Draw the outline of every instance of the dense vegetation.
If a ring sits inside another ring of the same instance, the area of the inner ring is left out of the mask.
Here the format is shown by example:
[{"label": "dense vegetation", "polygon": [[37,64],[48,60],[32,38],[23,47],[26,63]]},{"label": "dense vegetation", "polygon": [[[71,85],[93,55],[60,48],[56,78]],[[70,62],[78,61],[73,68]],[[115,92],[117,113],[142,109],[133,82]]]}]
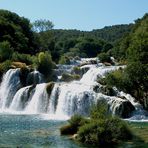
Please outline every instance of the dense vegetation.
[{"label": "dense vegetation", "polygon": [[[38,20],[31,24],[29,20],[23,17],[21,17],[16,14],[6,10],[0,10],[0,31],[1,29],[0,36],[0,77],[7,70],[8,70],[12,62],[21,62],[27,65],[32,65],[38,69],[42,73],[47,76],[48,74],[50,78],[47,78],[47,80],[51,80],[52,70],[51,70],[54,66],[52,60],[58,63],[65,64],[69,64],[71,58],[76,56],[83,57],[95,57],[99,53],[103,51],[107,51],[114,46],[108,42],[108,38],[104,38],[105,36],[101,38],[102,32],[96,34],[98,30],[90,32],[86,32],[75,30],[53,30],[53,23],[47,20]],[[120,37],[125,35],[121,33],[122,27],[127,33],[130,28],[128,25],[114,26],[112,31],[112,27],[108,27],[108,28],[104,34],[110,34],[110,37],[114,36],[112,32],[117,32],[114,34],[120,34]],[[48,69],[45,73],[45,67],[48,67]],[[48,62],[44,59],[49,57]],[[47,66],[49,63],[49,67]]]},{"label": "dense vegetation", "polygon": [[116,117],[113,117],[107,113],[107,108],[103,102],[100,103],[99,103],[92,108],[90,116],[90,119],[86,119],[79,115],[74,115],[68,122],[70,123],[67,125],[62,127],[61,130],[61,134],[65,135],[66,134],[72,135],[73,134],[77,134],[76,139],[77,140],[83,143],[100,146],[104,146],[111,145],[109,144],[115,145],[125,140],[129,140],[132,138],[132,134],[128,127],[126,123],[120,119]]},{"label": "dense vegetation", "polygon": [[102,51],[106,52],[110,49],[112,49],[114,44],[120,39],[128,33],[129,33],[133,25],[131,24],[129,25],[118,25],[106,27],[102,29],[90,31],[90,32],[85,31],[73,30],[54,30],[54,29],[42,32],[41,31],[39,35],[40,37],[40,43],[41,47],[39,47],[43,50],[50,50],[54,61],[56,61],[56,62],[60,59],[60,55],[71,57],[77,56],[84,57],[94,57],[99,53]]},{"label": "dense vegetation", "polygon": [[119,70],[112,73],[107,76],[106,81],[107,85],[115,86],[120,89],[125,91],[126,92],[132,94],[147,110],[148,108],[148,90],[147,92],[148,84],[148,59],[147,61],[148,53],[148,14],[144,14],[146,15],[141,19],[138,19],[135,24],[134,27],[128,36],[125,37],[120,43],[120,45],[118,51],[118,57],[122,58],[122,59],[126,60],[127,64],[127,67],[123,70]]}]

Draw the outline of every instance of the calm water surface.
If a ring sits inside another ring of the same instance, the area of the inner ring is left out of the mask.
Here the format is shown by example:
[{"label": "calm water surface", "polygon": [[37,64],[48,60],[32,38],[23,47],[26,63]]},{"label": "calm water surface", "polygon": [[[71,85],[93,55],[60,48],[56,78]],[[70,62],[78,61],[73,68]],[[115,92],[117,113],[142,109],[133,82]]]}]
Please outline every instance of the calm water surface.
[{"label": "calm water surface", "polygon": [[64,122],[66,121],[45,120],[42,116],[38,115],[16,115],[0,114],[0,148],[2,147],[11,148],[17,148],[15,147],[22,148],[49,148],[82,148],[86,147],[74,142],[67,137],[63,136],[60,136],[59,128],[66,123]]}]

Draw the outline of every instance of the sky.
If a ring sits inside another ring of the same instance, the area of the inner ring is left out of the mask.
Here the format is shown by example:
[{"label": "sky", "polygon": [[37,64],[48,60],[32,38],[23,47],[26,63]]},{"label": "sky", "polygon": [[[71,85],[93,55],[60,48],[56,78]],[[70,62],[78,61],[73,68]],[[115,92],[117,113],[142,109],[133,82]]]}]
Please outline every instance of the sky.
[{"label": "sky", "polygon": [[32,22],[38,19],[47,19],[53,22],[55,30],[56,29],[74,29],[90,31],[94,29],[99,29],[104,27],[107,26],[119,24],[128,24],[134,22],[137,18],[141,18],[144,14],[148,12],[148,0],[0,0],[0,9],[5,9],[16,13],[19,15],[27,18]]}]

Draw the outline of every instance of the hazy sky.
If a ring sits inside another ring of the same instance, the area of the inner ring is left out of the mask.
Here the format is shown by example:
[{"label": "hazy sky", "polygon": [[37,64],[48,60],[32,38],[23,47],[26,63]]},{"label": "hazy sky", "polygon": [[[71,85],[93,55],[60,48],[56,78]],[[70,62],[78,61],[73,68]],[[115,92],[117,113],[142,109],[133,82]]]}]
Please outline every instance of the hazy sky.
[{"label": "hazy sky", "polygon": [[53,28],[64,29],[70,29],[89,30],[101,28],[105,26],[113,25],[118,24],[125,24],[133,22],[136,19],[143,16],[147,11],[148,13],[148,0],[0,0],[0,9],[6,9],[15,12],[21,16],[22,16],[26,17],[32,21],[42,18],[51,20],[54,23],[55,27]]}]

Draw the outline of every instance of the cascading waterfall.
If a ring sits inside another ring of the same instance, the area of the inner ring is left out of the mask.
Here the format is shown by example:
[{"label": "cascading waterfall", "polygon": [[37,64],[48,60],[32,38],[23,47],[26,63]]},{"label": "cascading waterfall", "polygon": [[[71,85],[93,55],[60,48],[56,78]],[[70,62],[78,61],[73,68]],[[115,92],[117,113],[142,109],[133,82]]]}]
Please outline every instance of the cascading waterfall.
[{"label": "cascading waterfall", "polygon": [[[49,114],[49,117],[53,115],[57,118],[61,118],[69,117],[77,113],[87,116],[89,114],[89,110],[92,105],[98,101],[103,100],[108,104],[108,109],[112,114],[116,114],[124,118],[130,117],[131,113],[138,114],[143,114],[143,110],[141,105],[135,101],[133,97],[128,94],[121,92],[114,88],[116,95],[112,96],[105,95],[101,90],[103,86],[97,82],[96,83],[97,78],[103,78],[108,73],[112,71],[116,70],[120,68],[124,68],[126,66],[105,66],[101,63],[96,64],[96,59],[82,59],[82,61],[76,61],[81,65],[83,65],[83,61],[89,65],[81,66],[80,69],[87,69],[79,81],[73,81],[68,83],[64,82],[55,82],[53,89],[49,93],[47,87],[48,83],[44,83],[43,75],[36,70],[28,74],[26,81],[28,86],[21,88],[20,75],[20,69],[10,69],[4,76],[0,88],[0,110],[7,110],[21,112],[29,114],[37,114],[44,113]],[[65,67],[67,66],[65,65],[64,69],[70,69]],[[97,85],[97,91],[94,89]],[[71,68],[75,65],[70,65]],[[90,65],[91,62],[95,63]],[[59,76],[62,73],[58,73]]]},{"label": "cascading waterfall", "polygon": [[33,86],[26,86],[28,87],[24,87],[17,91],[17,93],[16,93],[10,106],[10,110],[21,111],[23,111],[27,104],[30,99],[31,99],[33,92],[31,91],[32,87]]},{"label": "cascading waterfall", "polygon": [[60,86],[59,87],[59,93],[57,106],[55,114],[58,115],[65,115],[70,116],[77,113],[77,114],[80,113],[83,115],[88,115],[90,106],[92,105],[95,100],[95,94],[92,89],[93,88],[88,85],[86,85],[82,83],[75,81],[76,82],[68,83],[70,84],[65,83]]},{"label": "cascading waterfall", "polygon": [[46,113],[49,102],[48,93],[47,95],[46,88],[46,83],[41,83],[43,84],[38,84],[35,89],[34,95],[32,97],[30,101],[25,109],[26,112],[35,114],[36,113]]},{"label": "cascading waterfall", "polygon": [[3,110],[6,108],[8,108],[11,103],[12,100],[16,92],[21,86],[20,77],[19,78],[20,73],[20,69],[11,69],[7,71],[7,73],[3,76],[2,81],[0,88],[0,109]]},{"label": "cascading waterfall", "polygon": [[35,70],[34,71],[28,74],[27,78],[26,82],[27,80],[27,85],[35,84],[33,85],[38,84],[39,84],[44,82],[44,78],[43,73],[42,75],[39,71]]}]

